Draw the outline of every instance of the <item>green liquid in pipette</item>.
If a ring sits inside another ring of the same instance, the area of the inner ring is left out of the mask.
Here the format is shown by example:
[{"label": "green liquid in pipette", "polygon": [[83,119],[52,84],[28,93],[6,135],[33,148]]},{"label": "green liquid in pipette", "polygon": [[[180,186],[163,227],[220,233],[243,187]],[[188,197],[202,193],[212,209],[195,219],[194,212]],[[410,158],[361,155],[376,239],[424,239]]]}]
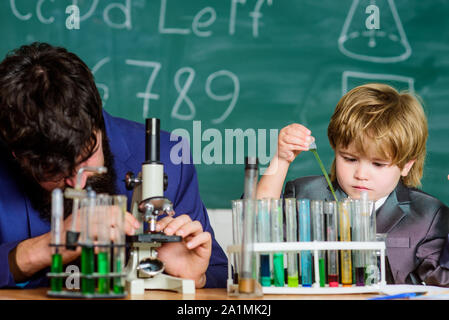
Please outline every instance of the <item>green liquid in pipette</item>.
[{"label": "green liquid in pipette", "polygon": [[[63,269],[62,256],[61,254],[57,253],[56,253],[52,255],[51,273],[61,273]],[[51,291],[58,292],[62,290],[63,279],[61,278],[51,278]]]},{"label": "green liquid in pipette", "polygon": [[[108,275],[109,271],[109,256],[108,252],[99,252],[97,256],[98,268],[98,273],[102,275]],[[110,278],[107,277],[103,278],[99,278],[98,281],[98,292],[101,293],[109,293],[110,285],[109,279]]]},{"label": "green liquid in pipette", "polygon": [[298,287],[299,285],[299,277],[297,276],[288,276],[287,281],[288,279],[288,287]]},{"label": "green liquid in pipette", "polygon": [[319,271],[320,283],[320,287],[325,287],[326,278],[325,265],[325,261],[322,257],[320,260],[319,258]]},{"label": "green liquid in pipette", "polygon": [[333,188],[330,180],[322,162],[317,152],[317,149],[310,149],[310,150],[314,155],[324,175],[329,186],[333,196],[336,202],[338,202],[335,192]]},{"label": "green liquid in pipette", "polygon": [[[83,247],[81,255],[81,273],[84,275],[92,275],[94,271],[94,247]],[[81,290],[83,294],[93,294],[95,291],[95,279],[88,279],[83,277],[81,280]]]},{"label": "green liquid in pipette", "polygon": [[275,253],[273,256],[273,270],[274,286],[281,287],[283,287],[285,283],[284,276],[284,266],[283,253]]},{"label": "green liquid in pipette", "polygon": [[[119,294],[124,293],[124,287],[122,284],[122,278],[120,277],[116,277],[118,278],[114,278],[114,284],[113,289],[114,293]],[[121,271],[121,261],[119,260],[117,260],[115,264],[116,268],[115,267],[115,272],[120,273]]]}]

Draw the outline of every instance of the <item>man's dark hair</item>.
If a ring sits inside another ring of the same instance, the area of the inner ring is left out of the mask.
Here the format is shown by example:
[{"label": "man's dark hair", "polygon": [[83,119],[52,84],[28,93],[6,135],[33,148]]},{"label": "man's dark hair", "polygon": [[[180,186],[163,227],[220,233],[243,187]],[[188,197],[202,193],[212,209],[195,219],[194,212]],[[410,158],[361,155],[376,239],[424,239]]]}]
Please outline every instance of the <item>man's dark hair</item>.
[{"label": "man's dark hair", "polygon": [[0,65],[0,137],[26,173],[38,181],[54,180],[73,175],[76,167],[91,156],[97,143],[96,132],[100,130],[105,133],[102,112],[102,102],[90,70],[78,56],[60,47],[55,47],[45,43],[33,43],[21,47],[9,53]]}]

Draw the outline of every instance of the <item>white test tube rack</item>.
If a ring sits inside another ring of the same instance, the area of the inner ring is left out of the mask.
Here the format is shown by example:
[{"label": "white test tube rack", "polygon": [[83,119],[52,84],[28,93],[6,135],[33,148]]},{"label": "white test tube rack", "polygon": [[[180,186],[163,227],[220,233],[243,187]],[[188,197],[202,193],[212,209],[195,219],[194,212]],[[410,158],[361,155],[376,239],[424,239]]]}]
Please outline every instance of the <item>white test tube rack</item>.
[{"label": "white test tube rack", "polygon": [[[254,243],[254,253],[290,252],[313,251],[314,255],[314,262],[313,266],[315,275],[315,280],[311,287],[304,287],[300,285],[297,287],[289,287],[285,285],[281,287],[270,286],[261,288],[264,294],[347,294],[380,292],[386,286],[385,275],[385,242],[381,241],[363,242],[349,241],[312,241],[310,242],[289,242],[267,243]],[[357,286],[354,284],[351,286],[342,286],[341,284],[337,287],[320,287],[319,262],[318,252],[324,250],[380,250],[380,270],[381,276],[379,282],[371,285]],[[238,291],[238,285],[233,283],[231,264],[230,256],[241,253],[241,245],[231,245],[227,247],[228,257],[228,277],[227,290],[228,294],[235,295]]]}]

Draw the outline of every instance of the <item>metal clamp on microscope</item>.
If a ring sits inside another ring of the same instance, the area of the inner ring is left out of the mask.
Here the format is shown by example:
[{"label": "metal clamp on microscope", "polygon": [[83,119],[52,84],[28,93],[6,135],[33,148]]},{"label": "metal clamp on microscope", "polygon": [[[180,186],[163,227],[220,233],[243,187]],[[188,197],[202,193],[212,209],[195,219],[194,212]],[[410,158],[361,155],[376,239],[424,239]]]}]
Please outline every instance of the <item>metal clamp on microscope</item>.
[{"label": "metal clamp on microscope", "polygon": [[164,172],[164,168],[160,160],[160,120],[155,118],[148,118],[146,122],[145,161],[142,165],[142,170],[137,177],[131,172],[127,173],[124,180],[127,190],[133,190],[131,213],[139,221],[141,226],[136,235],[132,236],[130,257],[126,268],[127,276],[127,290],[132,294],[143,294],[145,289],[159,289],[172,290],[184,293],[195,293],[194,280],[177,278],[164,274],[164,263],[158,259],[156,249],[166,242],[182,242],[182,236],[169,236],[161,232],[156,232],[157,218],[161,215],[166,214],[170,216],[174,215],[173,206],[170,200],[162,195],[168,184],[168,179]]}]

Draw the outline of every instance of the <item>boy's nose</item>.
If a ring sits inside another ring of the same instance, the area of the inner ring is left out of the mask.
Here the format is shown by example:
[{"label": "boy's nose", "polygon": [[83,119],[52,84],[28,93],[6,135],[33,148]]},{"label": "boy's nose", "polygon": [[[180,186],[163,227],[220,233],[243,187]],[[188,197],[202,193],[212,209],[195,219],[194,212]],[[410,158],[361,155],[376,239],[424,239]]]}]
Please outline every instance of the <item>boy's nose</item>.
[{"label": "boy's nose", "polygon": [[359,164],[356,169],[354,175],[357,180],[367,180],[368,178],[368,168],[362,164]]}]

